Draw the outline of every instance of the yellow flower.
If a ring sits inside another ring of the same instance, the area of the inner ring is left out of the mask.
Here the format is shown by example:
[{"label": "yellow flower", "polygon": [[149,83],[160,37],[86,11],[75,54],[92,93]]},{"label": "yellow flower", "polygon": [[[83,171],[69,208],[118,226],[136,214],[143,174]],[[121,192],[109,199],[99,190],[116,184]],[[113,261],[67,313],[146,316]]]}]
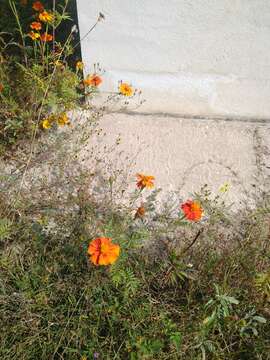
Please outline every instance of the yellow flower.
[{"label": "yellow flower", "polygon": [[52,124],[55,120],[55,115],[52,114],[50,115],[42,121],[41,126],[42,124],[43,129],[50,129],[52,125]]},{"label": "yellow flower", "polygon": [[76,64],[76,68],[77,70],[81,70],[82,71],[84,67],[84,65],[82,61],[78,61]]},{"label": "yellow flower", "polygon": [[51,127],[51,122],[49,118],[45,119],[42,121],[42,127],[45,129],[50,129]]},{"label": "yellow flower", "polygon": [[224,193],[226,193],[229,189],[230,186],[228,182],[226,182],[219,188],[219,192]]},{"label": "yellow flower", "polygon": [[58,60],[57,59],[54,63],[55,67],[61,70],[63,70],[65,67],[64,63],[62,61]]},{"label": "yellow flower", "polygon": [[33,41],[38,40],[40,38],[40,34],[33,31],[30,31],[28,34],[31,38]]},{"label": "yellow flower", "polygon": [[39,20],[46,23],[47,22],[51,22],[53,19],[53,15],[44,10],[43,12],[39,14]]},{"label": "yellow flower", "polygon": [[57,120],[58,125],[62,126],[67,125],[70,123],[68,117],[66,113],[61,113],[63,114],[60,114]]},{"label": "yellow flower", "polygon": [[122,95],[127,96],[129,97],[133,95],[134,91],[132,87],[129,84],[125,83],[121,83],[119,87],[119,91]]}]

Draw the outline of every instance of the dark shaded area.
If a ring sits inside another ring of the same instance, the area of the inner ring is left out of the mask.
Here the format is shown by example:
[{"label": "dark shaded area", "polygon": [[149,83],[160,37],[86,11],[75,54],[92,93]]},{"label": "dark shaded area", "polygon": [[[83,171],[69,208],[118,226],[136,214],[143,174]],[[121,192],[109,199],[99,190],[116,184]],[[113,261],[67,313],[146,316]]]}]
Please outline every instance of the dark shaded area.
[{"label": "dark shaded area", "polygon": [[[63,21],[56,31],[56,40],[62,43],[66,40],[70,33],[73,26],[76,26],[77,31],[73,33],[72,38],[72,45],[75,46],[73,55],[69,56],[69,62],[72,64],[76,63],[76,61],[81,60],[80,34],[78,21],[77,4],[77,0],[69,0],[67,7],[67,12],[70,16],[72,20]],[[48,7],[52,9],[53,7],[53,0],[48,0]],[[63,5],[64,7],[65,1],[56,1],[56,6]]]},{"label": "dark shaded area", "polygon": [[[68,59],[69,62],[72,66],[77,60],[81,60],[80,36],[78,23],[77,8],[76,0],[69,0],[66,11],[72,20],[63,21],[56,31],[56,40],[59,42],[64,43],[70,33],[73,26],[76,25],[77,31],[72,34],[72,46],[76,45],[74,52]],[[15,42],[20,42],[20,38],[19,33],[14,31],[18,27],[14,15],[11,10],[9,0],[0,0],[0,32],[6,32],[3,36],[5,40],[10,39],[10,35],[6,33],[12,33],[12,37]],[[32,8],[33,0],[28,0],[25,6],[21,0],[15,0],[16,7],[20,20],[23,32],[28,34],[29,30],[29,25],[31,22],[36,20],[35,13]],[[42,1],[46,9],[53,9],[53,0]],[[56,7],[59,11],[61,6],[65,6],[65,0],[56,0]],[[16,56],[16,48],[12,47],[11,52]]]}]

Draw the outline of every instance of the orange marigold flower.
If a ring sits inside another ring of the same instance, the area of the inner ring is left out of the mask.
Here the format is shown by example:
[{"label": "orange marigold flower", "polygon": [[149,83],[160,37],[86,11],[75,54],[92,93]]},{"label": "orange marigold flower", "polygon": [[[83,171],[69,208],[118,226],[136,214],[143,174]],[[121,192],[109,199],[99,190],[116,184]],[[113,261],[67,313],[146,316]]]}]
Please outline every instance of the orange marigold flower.
[{"label": "orange marigold flower", "polygon": [[129,84],[125,83],[121,83],[119,87],[119,91],[122,95],[127,96],[129,97],[133,95],[134,91],[132,87]]},{"label": "orange marigold flower", "polygon": [[84,81],[83,81],[85,86],[95,86],[95,87],[99,86],[102,82],[102,78],[99,76],[95,74],[91,75],[88,75]]},{"label": "orange marigold flower", "polygon": [[41,30],[42,26],[43,25],[39,22],[32,22],[30,25],[31,29],[39,31],[37,30]]},{"label": "orange marigold flower", "polygon": [[31,37],[32,40],[38,40],[40,38],[40,34],[33,31],[31,31],[27,34]]},{"label": "orange marigold flower", "polygon": [[146,210],[144,206],[143,205],[142,203],[141,206],[137,208],[135,215],[135,220],[136,218],[140,218],[144,217]]},{"label": "orange marigold flower", "polygon": [[53,19],[53,15],[44,10],[44,11],[39,14],[39,20],[46,23],[47,22],[51,22]]},{"label": "orange marigold flower", "polygon": [[76,69],[79,70],[81,70],[82,71],[84,67],[84,65],[82,61],[77,61],[76,65]]},{"label": "orange marigold flower", "polygon": [[155,178],[154,176],[150,176],[142,174],[136,174],[137,178],[137,187],[141,189],[147,188],[150,189],[154,187],[154,183],[152,182],[156,179]]},{"label": "orange marigold flower", "polygon": [[35,1],[32,6],[32,7],[35,11],[42,12],[44,11],[44,7],[42,3],[39,1]]},{"label": "orange marigold flower", "polygon": [[0,91],[1,93],[4,89],[4,86],[0,83]]},{"label": "orange marigold flower", "polygon": [[90,242],[88,249],[88,253],[90,256],[90,261],[96,265],[106,265],[113,264],[117,259],[120,253],[120,246],[111,242],[113,240],[110,238],[96,238]]},{"label": "orange marigold flower", "polygon": [[53,40],[53,36],[52,35],[47,33],[42,33],[40,37],[41,41],[45,42],[49,42]]},{"label": "orange marigold flower", "polygon": [[188,201],[181,205],[181,209],[182,209],[186,218],[191,221],[198,221],[201,219],[203,212],[203,210],[199,202],[197,201],[188,200]]}]

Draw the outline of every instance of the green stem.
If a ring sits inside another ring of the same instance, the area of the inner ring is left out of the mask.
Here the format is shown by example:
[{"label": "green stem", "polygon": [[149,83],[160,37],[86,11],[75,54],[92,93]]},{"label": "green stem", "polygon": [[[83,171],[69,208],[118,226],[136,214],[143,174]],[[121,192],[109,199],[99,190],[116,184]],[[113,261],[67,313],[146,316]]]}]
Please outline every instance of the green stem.
[{"label": "green stem", "polygon": [[[56,29],[55,25],[55,21],[53,21],[52,29],[53,41],[53,56],[55,52],[55,29]],[[56,6],[56,2],[57,1],[53,0],[53,12],[55,15]]]},{"label": "green stem", "polygon": [[[49,54],[48,56],[48,49],[49,47],[46,40],[44,43],[44,49],[46,52],[45,61],[46,59],[46,74],[48,74],[49,70],[48,58]],[[46,25],[45,35],[47,38],[48,32],[48,22]]]},{"label": "green stem", "polygon": [[9,0],[9,4],[12,11],[15,17],[18,27],[19,32],[21,37],[22,42],[23,50],[24,59],[26,67],[27,67],[27,62],[28,64],[27,57],[25,49],[25,43],[24,36],[21,25],[17,10],[15,4],[12,0]]},{"label": "green stem", "polygon": [[37,63],[37,48],[36,41],[34,41],[34,53],[35,63]]}]

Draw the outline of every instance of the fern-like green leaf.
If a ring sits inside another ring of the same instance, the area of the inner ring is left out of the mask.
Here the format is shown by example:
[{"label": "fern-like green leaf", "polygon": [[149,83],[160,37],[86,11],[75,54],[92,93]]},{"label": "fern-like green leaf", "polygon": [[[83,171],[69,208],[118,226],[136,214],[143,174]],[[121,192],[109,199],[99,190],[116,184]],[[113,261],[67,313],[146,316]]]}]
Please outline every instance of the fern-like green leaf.
[{"label": "fern-like green leaf", "polygon": [[255,279],[255,285],[260,292],[267,297],[267,298],[270,302],[270,269],[268,272],[262,273],[257,274],[256,278]]},{"label": "fern-like green leaf", "polygon": [[11,234],[12,230],[12,223],[9,219],[5,218],[1,219],[0,220],[0,240],[4,240],[9,238]]}]

